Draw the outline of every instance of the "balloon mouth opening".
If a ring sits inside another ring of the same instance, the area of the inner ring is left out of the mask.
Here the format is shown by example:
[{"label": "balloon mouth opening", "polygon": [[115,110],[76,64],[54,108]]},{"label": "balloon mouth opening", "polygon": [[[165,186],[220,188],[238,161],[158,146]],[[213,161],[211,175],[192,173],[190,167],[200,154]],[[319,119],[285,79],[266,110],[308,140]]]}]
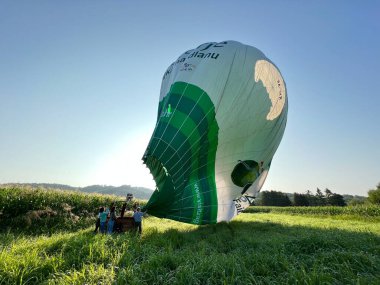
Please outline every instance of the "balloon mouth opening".
[{"label": "balloon mouth opening", "polygon": [[239,160],[237,164],[235,166],[231,174],[231,178],[233,183],[237,186],[243,188],[241,194],[242,195],[247,192],[249,188],[254,182],[258,177],[260,174],[260,169],[259,165],[256,161],[252,160],[245,160],[243,161]]}]

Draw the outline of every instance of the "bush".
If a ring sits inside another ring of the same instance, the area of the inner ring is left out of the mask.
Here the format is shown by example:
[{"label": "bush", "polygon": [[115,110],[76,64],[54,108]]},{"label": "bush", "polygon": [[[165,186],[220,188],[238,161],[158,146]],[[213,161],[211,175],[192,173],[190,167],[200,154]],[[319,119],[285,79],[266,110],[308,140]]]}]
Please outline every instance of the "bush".
[{"label": "bush", "polygon": [[372,203],[373,204],[379,204],[380,206],[380,182],[377,186],[377,189],[371,190],[368,192],[368,202]]}]

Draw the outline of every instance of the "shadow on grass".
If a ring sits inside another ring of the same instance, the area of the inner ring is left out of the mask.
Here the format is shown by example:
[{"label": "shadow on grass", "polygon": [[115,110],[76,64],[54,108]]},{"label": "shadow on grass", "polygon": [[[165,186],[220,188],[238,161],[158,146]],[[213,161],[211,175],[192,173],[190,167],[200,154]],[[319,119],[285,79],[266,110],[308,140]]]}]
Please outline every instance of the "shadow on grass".
[{"label": "shadow on grass", "polygon": [[182,231],[173,228],[163,232],[153,228],[147,230],[135,251],[135,256],[129,251],[125,252],[118,263],[119,267],[124,268],[133,265],[134,270],[126,270],[124,277],[136,284],[142,280],[147,283],[161,283],[157,280],[171,280],[175,283],[198,284],[267,284],[293,284],[297,283],[304,284],[334,283],[349,284],[357,282],[376,284],[380,281],[380,237],[371,233],[361,233],[335,229],[323,229],[306,226],[289,226],[268,222],[255,222],[234,221],[213,225],[201,226],[191,231]]},{"label": "shadow on grass", "polygon": [[55,217],[41,218],[30,223],[21,216],[11,220],[4,221],[0,221],[2,225],[0,228],[0,234],[7,234],[30,236],[48,235],[48,236],[59,233],[74,232],[82,229],[87,228],[93,225],[95,229],[95,218],[91,217],[82,217],[75,220],[69,217],[65,217],[61,216]]},{"label": "shadow on grass", "polygon": [[369,232],[355,232],[339,229],[323,229],[306,226],[297,226],[283,225],[271,222],[257,222],[233,221],[228,223],[224,222],[218,224],[201,226],[193,230],[183,232],[177,229],[170,229],[162,233],[155,228],[151,228],[144,236],[143,243],[147,243],[160,247],[164,246],[173,249],[178,249],[188,245],[192,248],[196,248],[198,244],[206,244],[215,252],[225,253],[237,249],[244,248],[249,249],[257,247],[276,246],[280,247],[283,252],[299,253],[311,254],[318,251],[341,249],[347,248],[365,251],[368,247],[377,249],[374,253],[380,256],[380,236]]}]

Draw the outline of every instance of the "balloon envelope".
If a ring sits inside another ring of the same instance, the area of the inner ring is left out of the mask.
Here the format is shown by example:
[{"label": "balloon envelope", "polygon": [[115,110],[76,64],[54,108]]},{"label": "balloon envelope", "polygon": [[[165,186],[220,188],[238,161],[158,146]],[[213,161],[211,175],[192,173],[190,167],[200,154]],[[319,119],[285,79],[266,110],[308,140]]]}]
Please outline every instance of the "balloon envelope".
[{"label": "balloon envelope", "polygon": [[150,170],[155,180],[157,186],[145,209],[152,215],[194,224],[207,224],[230,220],[248,206],[260,190],[267,176],[272,159],[284,133],[287,116],[287,95],[285,83],[277,67],[258,49],[233,41],[206,43],[184,53],[166,70],[163,77],[159,101],[157,121],[154,131],[143,157],[144,162]]}]

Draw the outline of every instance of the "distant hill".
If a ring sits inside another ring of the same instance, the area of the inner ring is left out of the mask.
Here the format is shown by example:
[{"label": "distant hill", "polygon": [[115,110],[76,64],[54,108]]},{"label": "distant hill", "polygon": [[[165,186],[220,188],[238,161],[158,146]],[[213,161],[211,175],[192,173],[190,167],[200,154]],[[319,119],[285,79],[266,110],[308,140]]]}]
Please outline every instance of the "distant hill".
[{"label": "distant hill", "polygon": [[145,200],[149,199],[153,192],[153,190],[148,188],[142,187],[136,187],[128,185],[123,185],[118,187],[114,186],[106,185],[94,185],[83,187],[75,187],[68,185],[61,184],[39,183],[9,183],[5,184],[0,184],[4,186],[23,186],[37,188],[39,187],[46,188],[64,190],[75,191],[79,191],[89,193],[111,194],[125,197],[128,193],[132,193],[135,198]]},{"label": "distant hill", "polygon": [[351,203],[349,202],[355,201],[357,203],[363,203],[368,197],[356,195],[342,194],[344,195],[342,195],[344,199],[346,202],[347,203]]},{"label": "distant hill", "polygon": [[93,185],[85,187],[79,189],[80,191],[90,193],[111,194],[113,194],[119,196],[123,196],[125,197],[128,193],[132,193],[133,194],[135,198],[146,200],[149,199],[153,192],[153,190],[148,188],[140,187],[135,187],[128,185],[124,185],[117,187],[113,186],[101,185]]}]

